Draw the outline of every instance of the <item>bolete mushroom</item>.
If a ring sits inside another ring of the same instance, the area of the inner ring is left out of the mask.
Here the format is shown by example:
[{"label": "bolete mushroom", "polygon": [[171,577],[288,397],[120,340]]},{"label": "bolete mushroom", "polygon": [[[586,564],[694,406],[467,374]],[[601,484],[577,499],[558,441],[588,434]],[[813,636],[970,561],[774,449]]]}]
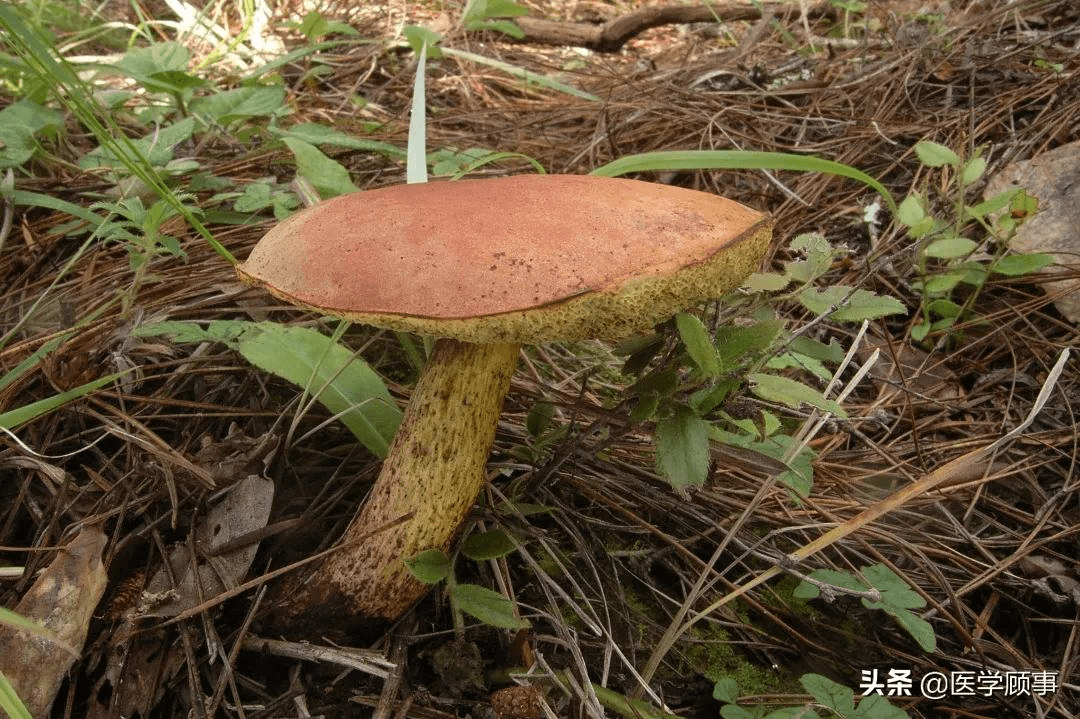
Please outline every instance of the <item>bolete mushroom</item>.
[{"label": "bolete mushroom", "polygon": [[[341,549],[329,555],[289,600],[297,612],[318,608],[321,615],[395,619],[407,610],[428,589],[409,574],[402,561],[430,548],[447,549],[483,486],[487,459],[521,344],[585,338],[620,338],[648,329],[678,312],[734,288],[756,268],[770,241],[770,225],[762,213],[708,193],[639,181],[588,176],[530,175],[494,179],[393,186],[341,196],[294,214],[269,232],[237,270],[244,281],[262,286],[283,300],[325,314],[392,329],[438,336],[428,367],[416,386],[370,496],[343,536]],[[407,514],[411,518],[361,541],[364,535]]]}]

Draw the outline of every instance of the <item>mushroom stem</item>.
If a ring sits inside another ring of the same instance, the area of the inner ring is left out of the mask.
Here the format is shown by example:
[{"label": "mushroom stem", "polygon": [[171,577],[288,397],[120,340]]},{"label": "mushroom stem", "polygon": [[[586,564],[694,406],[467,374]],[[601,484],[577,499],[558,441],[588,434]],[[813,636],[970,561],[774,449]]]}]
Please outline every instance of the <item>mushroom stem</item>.
[{"label": "mushroom stem", "polygon": [[[482,488],[486,478],[485,467],[495,436],[498,419],[518,359],[519,344],[472,344],[443,338],[436,342],[429,364],[416,387],[371,493],[341,539],[341,549],[329,555],[291,601],[294,612],[318,605],[321,610],[342,611],[354,617],[397,619],[430,588],[415,579],[402,561],[426,549],[447,549]],[[411,513],[411,518],[364,539],[373,530]]]}]

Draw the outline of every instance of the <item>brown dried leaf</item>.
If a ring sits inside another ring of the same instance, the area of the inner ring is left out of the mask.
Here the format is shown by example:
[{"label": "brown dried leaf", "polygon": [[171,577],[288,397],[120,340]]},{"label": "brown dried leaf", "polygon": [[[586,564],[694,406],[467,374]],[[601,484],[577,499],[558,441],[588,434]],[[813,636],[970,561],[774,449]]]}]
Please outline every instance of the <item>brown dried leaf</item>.
[{"label": "brown dried leaf", "polygon": [[105,534],[97,527],[86,527],[68,545],[62,549],[16,606],[15,611],[24,617],[34,620],[52,633],[51,639],[0,624],[0,669],[10,681],[33,717],[46,716],[63,680],[81,653],[93,612],[105,590],[107,579],[101,556],[107,540]]}]

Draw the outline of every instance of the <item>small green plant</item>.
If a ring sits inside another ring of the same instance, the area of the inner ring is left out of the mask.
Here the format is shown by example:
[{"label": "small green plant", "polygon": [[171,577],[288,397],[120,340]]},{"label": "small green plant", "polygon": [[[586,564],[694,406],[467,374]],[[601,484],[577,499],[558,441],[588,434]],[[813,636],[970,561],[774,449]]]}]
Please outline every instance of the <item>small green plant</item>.
[{"label": "small green plant", "polygon": [[[791,248],[804,256],[786,263],[782,272],[756,273],[745,284],[768,301],[755,307],[734,296],[721,304],[739,308],[740,318],[711,331],[696,315],[682,314],[675,319],[678,342],[662,363],[642,375],[631,389],[635,404],[629,416],[636,421],[656,420],[657,468],[679,490],[703,484],[709,471],[709,440],[753,450],[786,463],[788,469],[778,479],[800,496],[808,493],[812,484],[812,450],[793,441],[791,425],[769,406],[793,409],[808,406],[837,417],[847,416],[837,401],[827,398],[819,388],[834,378],[829,366],[838,366],[845,354],[841,347],[792,333],[771,307],[795,301],[816,316],[843,322],[860,322],[907,311],[899,300],[853,287],[834,285],[821,289],[815,285],[842,253],[819,235],[807,234],[794,238]],[[665,337],[659,334],[623,345],[623,353],[629,355],[623,371],[638,375],[665,346]],[[765,405],[749,415],[738,403],[729,404],[744,383]]]},{"label": "small green plant", "polygon": [[[131,290],[123,294],[124,310],[126,314],[143,282],[150,278],[148,271],[150,263],[154,258],[163,255],[186,258],[178,239],[165,231],[164,226],[169,220],[179,217],[179,211],[171,204],[163,200],[156,200],[148,208],[138,196],[111,203],[95,203],[91,209],[105,209],[109,214],[97,229],[97,233],[105,243],[121,243],[127,248],[130,267],[134,275]],[[175,195],[178,202],[185,203],[194,199],[192,195],[179,193]],[[194,205],[187,205],[188,211],[195,215],[201,215],[201,209]]]},{"label": "small green plant", "polygon": [[[465,613],[490,626],[506,629],[520,629],[530,627],[529,623],[517,616],[514,602],[500,593],[479,585],[458,582],[454,571],[454,560],[440,549],[431,549],[423,552],[405,561],[407,568],[419,581],[433,585],[445,581],[454,616],[455,628],[460,636],[464,629],[461,613]],[[461,542],[459,552],[468,558],[478,562],[501,558],[516,550],[516,542],[502,530],[497,529],[474,533]]]},{"label": "small green plant", "polygon": [[830,719],[908,719],[908,713],[893,705],[883,695],[873,694],[862,697],[856,704],[853,690],[819,674],[808,673],[801,676],[800,682],[814,700],[799,706],[790,706],[774,709],[764,705],[742,706],[737,703],[739,696],[739,687],[732,679],[723,679],[714,685],[713,698],[724,703],[719,713],[723,719],[795,719],[811,717]]},{"label": "small green plant", "polygon": [[509,0],[469,0],[462,15],[462,28],[471,31],[490,29],[499,31],[518,39],[524,38],[524,32],[511,20],[505,19],[528,14],[528,9]]},{"label": "small green plant", "polygon": [[948,188],[946,198],[934,198],[927,191],[911,193],[898,207],[896,218],[915,242],[915,264],[917,276],[912,288],[920,295],[921,321],[912,328],[912,338],[919,342],[933,334],[949,330],[958,323],[976,318],[974,308],[981,292],[993,274],[1014,277],[1025,276],[1053,263],[1053,256],[1041,253],[1019,253],[1009,249],[1009,241],[1022,221],[1036,211],[1037,201],[1018,188],[1007,190],[990,199],[972,204],[967,201],[968,190],[986,172],[987,162],[978,151],[967,160],[943,145],[923,140],[914,147],[920,162],[927,167],[941,170]]},{"label": "small green plant", "polygon": [[880,599],[861,598],[863,606],[869,609],[881,609],[894,618],[901,627],[910,634],[924,651],[933,652],[936,646],[936,637],[931,625],[911,610],[926,607],[926,600],[914,591],[902,578],[885,565],[877,564],[860,569],[860,577],[848,572],[825,569],[813,571],[807,576],[815,582],[803,581],[792,593],[796,598],[807,599],[817,598],[827,592],[829,587],[837,587],[858,592],[876,591]]}]

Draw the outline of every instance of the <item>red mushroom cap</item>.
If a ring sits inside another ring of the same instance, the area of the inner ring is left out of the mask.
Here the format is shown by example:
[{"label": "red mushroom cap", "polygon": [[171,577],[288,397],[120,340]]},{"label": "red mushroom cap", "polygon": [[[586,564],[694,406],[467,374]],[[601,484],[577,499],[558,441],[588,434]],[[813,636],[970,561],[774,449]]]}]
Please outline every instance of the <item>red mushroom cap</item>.
[{"label": "red mushroom cap", "polygon": [[770,228],[763,214],[712,194],[632,180],[570,175],[524,175],[496,179],[402,185],[344,195],[296,213],[266,234],[238,270],[242,280],[261,285],[284,300],[328,314],[380,326],[477,342],[535,342],[586,337],[621,337],[650,327],[683,309],[732,289],[757,267],[770,238]]}]

